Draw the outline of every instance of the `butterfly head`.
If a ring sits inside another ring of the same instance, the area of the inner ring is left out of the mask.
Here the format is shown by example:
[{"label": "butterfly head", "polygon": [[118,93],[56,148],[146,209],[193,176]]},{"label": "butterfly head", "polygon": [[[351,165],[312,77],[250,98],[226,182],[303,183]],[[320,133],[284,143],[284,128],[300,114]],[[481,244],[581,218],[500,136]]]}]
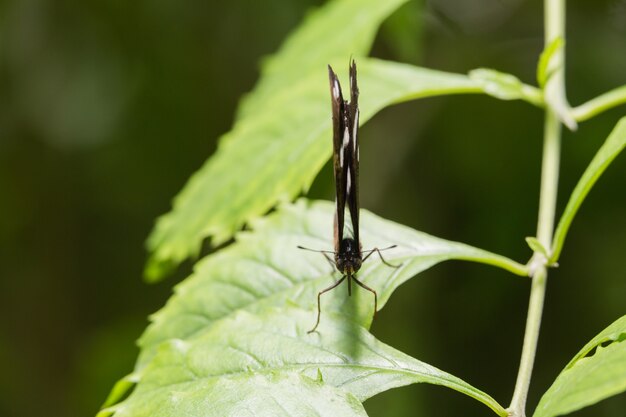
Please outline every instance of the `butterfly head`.
[{"label": "butterfly head", "polygon": [[355,273],[360,269],[362,262],[362,258],[361,249],[355,240],[351,238],[344,238],[340,244],[339,250],[335,256],[335,260],[337,268],[342,274],[347,274],[351,275]]}]

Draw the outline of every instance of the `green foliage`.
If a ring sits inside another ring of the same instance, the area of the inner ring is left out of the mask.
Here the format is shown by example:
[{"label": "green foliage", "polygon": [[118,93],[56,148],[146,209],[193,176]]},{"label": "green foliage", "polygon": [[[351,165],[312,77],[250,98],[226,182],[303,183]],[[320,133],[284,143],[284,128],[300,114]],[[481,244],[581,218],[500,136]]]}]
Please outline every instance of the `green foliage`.
[{"label": "green foliage", "polygon": [[[361,101],[360,122],[364,123],[380,110],[394,103],[432,96],[466,93],[485,93],[506,99],[523,99],[539,105],[540,98],[536,89],[522,84],[514,76],[481,69],[472,77],[379,60],[358,57],[369,49],[374,29],[389,12],[392,4],[398,6],[403,2],[371,2],[378,7],[359,7],[359,20],[353,15],[354,1],[334,1],[323,11],[314,14],[287,40],[279,53],[267,62],[257,87],[243,102],[233,129],[221,138],[218,150],[190,180],[175,200],[172,211],[159,218],[147,244],[152,256],[146,268],[146,277],[153,281],[160,279],[179,263],[188,257],[197,255],[204,238],[211,237],[214,244],[222,243],[244,224],[265,213],[278,202],[292,199],[308,187],[331,154],[329,143],[331,121],[329,111],[328,82],[325,67],[330,63],[342,74],[347,67],[347,57],[352,53],[357,55]],[[342,28],[342,42],[333,42],[338,33],[329,29],[334,22]],[[352,24],[338,24],[344,20]]]},{"label": "green foliage", "polygon": [[[359,278],[377,290],[381,309],[401,284],[442,261],[460,259],[492,265],[517,275],[533,277],[529,328],[538,333],[547,268],[556,264],[572,219],[595,182],[626,144],[626,119],[621,120],[586,170],[571,196],[553,239],[548,236],[553,227],[560,132],[556,117],[574,130],[577,120],[623,102],[625,89],[572,111],[565,97],[563,37],[558,36],[545,48],[536,71],[541,89],[523,84],[517,77],[481,67],[465,76],[364,57],[382,20],[406,1],[336,0],[312,14],[284,44],[280,52],[265,62],[258,86],[241,103],[233,129],[221,138],[217,152],[192,178],[176,198],[171,212],[160,218],[147,244],[153,253],[145,272],[148,278],[156,281],[187,257],[197,255],[203,239],[210,236],[214,245],[237,235],[234,243],[196,263],[193,275],[180,284],[166,306],[152,317],[152,322],[140,340],[141,352],[135,371],[115,386],[101,415],[132,416],[208,415],[293,416],[366,416],[361,402],[387,389],[422,382],[446,386],[482,402],[499,415],[522,416],[527,390],[518,395],[518,388],[530,380],[536,337],[524,345],[523,365],[511,408],[506,410],[492,398],[463,381],[380,342],[368,330],[374,313],[372,295],[357,288],[350,299],[340,288],[323,296],[320,330],[311,334],[318,291],[338,279],[322,255],[297,250],[297,245],[329,250],[334,204],[301,200],[293,206],[286,203],[308,187],[331,154],[329,102],[325,65],[329,63],[343,74],[350,54],[358,60],[362,124],[388,105],[430,96],[478,92],[504,100],[521,99],[546,110],[546,143],[541,197],[550,202],[540,205],[539,237],[526,239],[534,254],[528,266],[470,246],[437,238],[362,212],[363,249],[397,245],[384,256],[401,267],[390,268],[372,256],[359,272]],[[560,375],[537,407],[536,417],[551,417],[583,407],[625,390],[624,317],[591,341]],[[260,218],[278,203],[283,202],[275,212]],[[245,223],[249,230],[235,234]]]},{"label": "green foliage", "polygon": [[623,316],[604,330],[587,344],[583,348],[564,369],[542,398],[533,417],[551,417],[566,414],[595,403],[613,395],[626,391],[626,316]]},{"label": "green foliage", "polygon": [[[116,416],[172,415],[188,409],[203,410],[216,416],[237,415],[241,402],[218,399],[240,394],[258,416],[267,415],[262,404],[286,401],[290,397],[312,398],[321,392],[329,393],[329,397],[319,397],[317,403],[323,410],[323,402],[337,400],[344,411],[334,410],[335,415],[359,415],[345,412],[353,404],[352,396],[361,401],[389,388],[420,382],[442,385],[464,393],[482,402],[502,416],[506,412],[492,398],[457,378],[399,352],[375,339],[366,329],[371,323],[373,302],[369,293],[357,290],[350,299],[341,288],[323,296],[321,326],[313,335],[307,333],[314,323],[317,291],[338,279],[322,255],[298,250],[297,244],[325,250],[332,247],[331,234],[334,205],[326,202],[310,203],[302,199],[296,205],[286,205],[270,215],[253,223],[253,231],[238,233],[237,242],[199,262],[193,275],[176,287],[176,293],[162,310],[152,317],[153,322],[140,341],[142,352],[134,377],[139,383],[129,398],[104,413],[116,412]],[[525,273],[524,267],[504,257],[465,245],[437,238],[382,219],[362,209],[362,234],[365,248],[384,247],[393,242],[399,246],[384,253],[388,262],[403,263],[399,269],[390,268],[375,258],[369,258],[359,273],[360,278],[379,292],[379,306],[384,306],[395,289],[408,279],[440,262],[451,259],[471,260],[497,266],[521,275]],[[306,405],[300,413],[272,408],[273,416],[318,415],[306,413]],[[109,402],[119,399],[128,387],[126,378]]]}]

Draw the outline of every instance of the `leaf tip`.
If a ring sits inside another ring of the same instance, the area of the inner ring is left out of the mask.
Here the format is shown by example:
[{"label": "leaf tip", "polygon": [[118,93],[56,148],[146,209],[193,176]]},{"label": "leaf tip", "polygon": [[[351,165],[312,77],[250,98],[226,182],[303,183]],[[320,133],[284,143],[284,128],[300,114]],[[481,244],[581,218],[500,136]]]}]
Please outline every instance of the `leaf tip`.
[{"label": "leaf tip", "polygon": [[545,256],[547,260],[549,258],[550,258],[548,251],[539,240],[535,237],[526,237],[525,239],[528,245],[533,252],[538,252]]},{"label": "leaf tip", "polygon": [[557,37],[548,45],[545,48],[541,53],[538,63],[537,68],[537,81],[540,87],[543,88],[554,71],[549,69],[551,61],[556,52],[563,48],[564,44],[564,40],[562,36]]},{"label": "leaf tip", "polygon": [[171,260],[165,259],[161,259],[156,253],[151,255],[146,263],[143,273],[143,277],[145,282],[151,284],[159,282],[169,275],[173,273],[176,269],[177,263]]}]

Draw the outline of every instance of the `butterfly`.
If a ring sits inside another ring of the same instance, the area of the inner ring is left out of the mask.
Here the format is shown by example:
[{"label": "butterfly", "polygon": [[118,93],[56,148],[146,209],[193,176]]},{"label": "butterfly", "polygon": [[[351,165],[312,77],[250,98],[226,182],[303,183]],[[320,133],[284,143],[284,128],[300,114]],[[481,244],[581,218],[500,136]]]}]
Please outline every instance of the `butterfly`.
[{"label": "butterfly", "polygon": [[[301,249],[310,250],[322,253],[333,267],[342,274],[341,279],[318,293],[317,300],[317,319],[315,325],[308,333],[315,331],[319,324],[321,313],[321,295],[339,286],[343,281],[347,280],[349,297],[351,295],[353,282],[374,295],[374,316],[377,310],[377,292],[355,277],[363,262],[377,252],[382,262],[391,267],[396,268],[402,265],[393,265],[384,260],[380,251],[395,248],[396,245],[381,249],[377,248],[362,251],[359,233],[359,188],[358,184],[359,170],[359,149],[358,134],[359,116],[357,74],[356,62],[352,60],[349,68],[350,88],[350,102],[344,100],[340,83],[336,73],[329,64],[328,68],[332,108],[333,134],[333,160],[336,195],[336,210],[334,220],[334,251],[315,250],[297,246]],[[334,254],[334,259],[329,256]]]}]

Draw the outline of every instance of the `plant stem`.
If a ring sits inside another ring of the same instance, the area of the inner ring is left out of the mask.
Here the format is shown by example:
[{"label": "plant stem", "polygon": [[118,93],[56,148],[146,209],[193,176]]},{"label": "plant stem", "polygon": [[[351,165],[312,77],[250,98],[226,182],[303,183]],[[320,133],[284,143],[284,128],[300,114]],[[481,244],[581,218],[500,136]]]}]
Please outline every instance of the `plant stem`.
[{"label": "plant stem", "polygon": [[577,121],[585,121],[604,111],[624,103],[626,103],[626,85],[612,90],[597,97],[573,109],[573,115]]},{"label": "plant stem", "polygon": [[[535,252],[529,268],[531,272],[532,281],[527,319],[520,363],[514,394],[508,410],[511,416],[518,417],[525,417],[525,407],[535,358],[544,301],[547,276],[546,263],[547,259],[543,253]],[[551,248],[552,233],[554,225],[560,155],[560,142],[561,126],[553,110],[547,109],[544,130],[544,143],[539,215],[537,230],[537,238],[544,247]]]},{"label": "plant stem", "polygon": [[[546,264],[547,260],[544,254],[537,252],[533,255],[529,268],[532,280],[528,312],[521,358],[516,384],[511,404],[508,409],[509,414],[514,417],[524,417],[527,398],[536,352],[546,288],[547,274]],[[546,97],[546,111],[544,125],[544,140],[541,185],[537,232],[537,239],[546,248],[550,248],[552,244],[552,237],[554,226],[560,159],[561,126],[555,110],[548,104],[556,102]],[[546,0],[544,5],[545,23],[545,45],[549,45],[553,40],[559,37],[564,38],[565,30],[565,0]],[[559,56],[555,56],[553,74],[547,82],[545,92],[565,101],[564,64],[564,49],[558,52]]]},{"label": "plant stem", "polygon": [[555,113],[547,108],[544,123],[544,141],[539,211],[537,229],[537,238],[542,245],[546,248],[550,248],[552,244],[558,187],[559,168],[560,162],[561,130],[561,125]]}]

